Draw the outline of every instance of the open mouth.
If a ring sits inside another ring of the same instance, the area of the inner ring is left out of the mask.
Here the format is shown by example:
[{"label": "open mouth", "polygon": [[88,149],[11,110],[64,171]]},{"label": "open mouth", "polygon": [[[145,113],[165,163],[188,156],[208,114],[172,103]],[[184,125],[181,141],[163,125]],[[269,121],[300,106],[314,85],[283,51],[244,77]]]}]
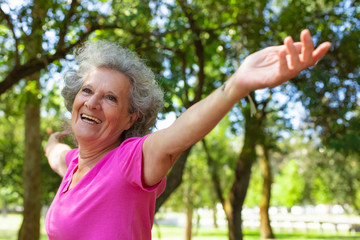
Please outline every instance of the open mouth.
[{"label": "open mouth", "polygon": [[102,121],[96,118],[85,114],[82,114],[80,115],[82,120],[87,123],[92,124],[100,124]]}]

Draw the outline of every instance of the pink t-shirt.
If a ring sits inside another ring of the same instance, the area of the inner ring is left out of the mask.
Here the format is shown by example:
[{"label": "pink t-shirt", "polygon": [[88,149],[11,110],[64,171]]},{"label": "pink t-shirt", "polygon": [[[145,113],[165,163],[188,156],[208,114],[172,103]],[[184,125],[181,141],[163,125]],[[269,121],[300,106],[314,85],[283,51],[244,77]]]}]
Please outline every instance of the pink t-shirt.
[{"label": "pink t-shirt", "polygon": [[165,178],[158,184],[150,188],[145,188],[142,184],[142,146],[146,137],[140,137],[127,139],[118,147],[110,152],[103,158],[72,188],[68,190],[72,177],[78,166],[78,149],[74,149],[69,152],[66,157],[66,161],[68,168],[56,195],[50,207],[46,217],[46,230],[50,240],[114,240],[118,239],[125,240],[131,239],[138,240],[144,239],[145,240],[151,239],[151,229],[153,224],[155,204],[156,198],[164,191],[166,179]]}]

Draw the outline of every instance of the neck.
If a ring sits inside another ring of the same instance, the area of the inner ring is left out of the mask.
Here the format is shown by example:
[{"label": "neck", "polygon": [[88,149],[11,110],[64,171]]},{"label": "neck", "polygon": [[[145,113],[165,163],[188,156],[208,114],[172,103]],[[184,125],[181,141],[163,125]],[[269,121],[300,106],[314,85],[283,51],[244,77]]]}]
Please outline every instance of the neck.
[{"label": "neck", "polygon": [[87,171],[91,169],[98,162],[109,152],[119,146],[119,142],[118,142],[113,143],[113,144],[105,146],[96,146],[84,144],[79,144],[79,152],[78,169],[79,171],[83,171],[83,170]]}]

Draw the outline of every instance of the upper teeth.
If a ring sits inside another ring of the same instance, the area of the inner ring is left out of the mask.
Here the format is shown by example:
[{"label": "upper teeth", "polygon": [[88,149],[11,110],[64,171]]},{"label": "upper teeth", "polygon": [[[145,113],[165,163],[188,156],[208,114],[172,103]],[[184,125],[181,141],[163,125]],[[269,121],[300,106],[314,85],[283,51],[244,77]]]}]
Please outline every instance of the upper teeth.
[{"label": "upper teeth", "polygon": [[82,114],[81,117],[83,118],[87,118],[83,120],[85,120],[88,119],[93,121],[97,123],[98,124],[102,122],[102,121],[98,119],[85,114]]}]

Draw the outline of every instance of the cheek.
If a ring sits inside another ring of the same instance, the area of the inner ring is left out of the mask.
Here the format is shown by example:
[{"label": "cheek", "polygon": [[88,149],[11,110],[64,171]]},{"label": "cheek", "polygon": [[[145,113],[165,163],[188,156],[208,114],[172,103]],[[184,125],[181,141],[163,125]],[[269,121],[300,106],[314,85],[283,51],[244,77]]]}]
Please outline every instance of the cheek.
[{"label": "cheek", "polygon": [[109,120],[112,124],[113,125],[119,125],[122,120],[121,113],[120,113],[116,111],[114,111],[110,112],[107,116],[108,122]]},{"label": "cheek", "polygon": [[73,110],[77,111],[78,109],[85,101],[84,97],[79,94],[78,93],[75,97],[73,104],[73,109],[71,110],[75,111]]},{"label": "cheek", "polygon": [[111,124],[113,128],[121,128],[124,123],[128,118],[128,116],[127,112],[111,109],[113,110],[107,111],[108,112],[107,117],[107,119]]},{"label": "cheek", "polygon": [[83,102],[84,102],[82,98],[81,97],[77,95],[74,100],[71,115],[72,113],[72,120],[75,120],[80,108],[81,107]]}]

